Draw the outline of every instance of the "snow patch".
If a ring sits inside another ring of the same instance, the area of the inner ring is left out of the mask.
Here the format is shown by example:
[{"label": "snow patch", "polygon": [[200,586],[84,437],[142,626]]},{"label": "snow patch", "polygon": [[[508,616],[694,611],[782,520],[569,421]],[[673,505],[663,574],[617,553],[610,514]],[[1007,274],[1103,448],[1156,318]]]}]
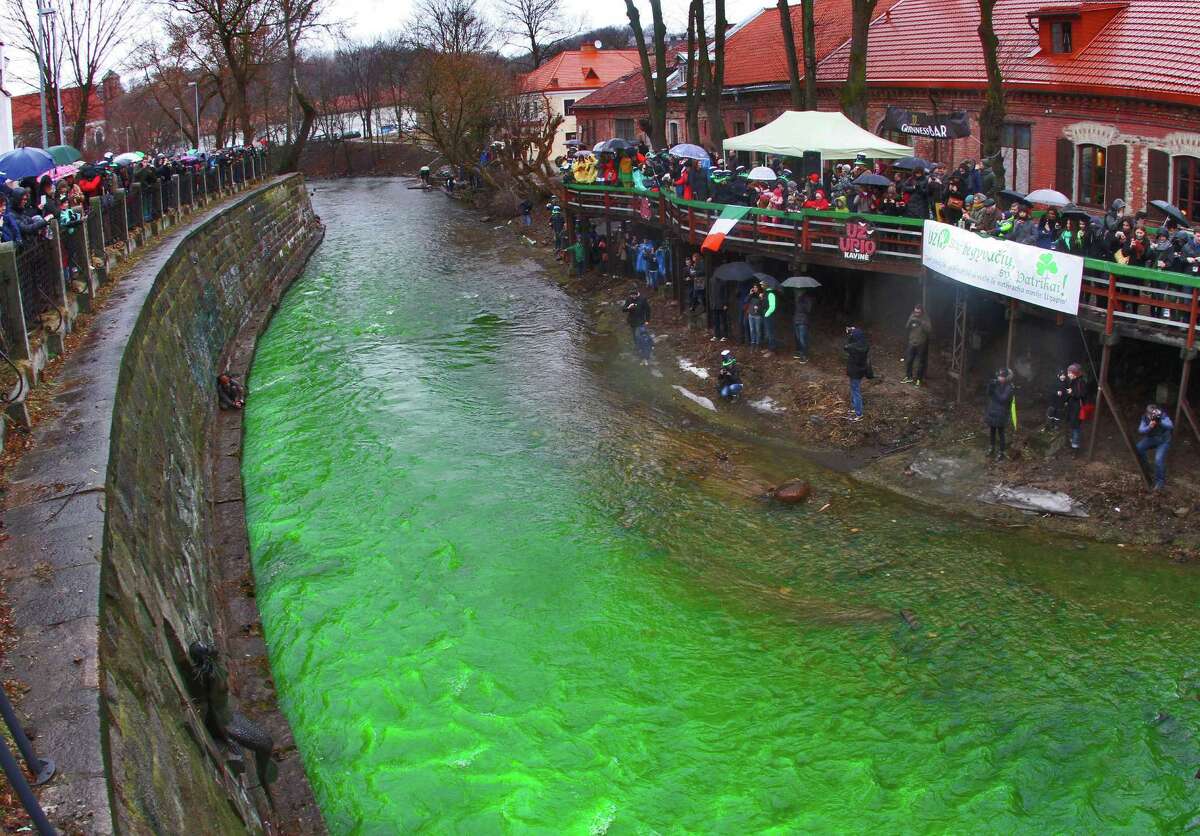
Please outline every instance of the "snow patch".
[{"label": "snow patch", "polygon": [[693,393],[681,386],[676,385],[672,387],[686,398],[703,407],[711,411],[716,411],[716,407],[710,399]]},{"label": "snow patch", "polygon": [[781,406],[767,395],[759,400],[749,402],[750,407],[762,412],[772,414],[780,414],[786,412],[786,408]]},{"label": "snow patch", "polygon": [[688,359],[680,357],[678,361],[679,368],[684,371],[688,372],[703,380],[709,379],[710,375],[707,369],[695,365]]}]

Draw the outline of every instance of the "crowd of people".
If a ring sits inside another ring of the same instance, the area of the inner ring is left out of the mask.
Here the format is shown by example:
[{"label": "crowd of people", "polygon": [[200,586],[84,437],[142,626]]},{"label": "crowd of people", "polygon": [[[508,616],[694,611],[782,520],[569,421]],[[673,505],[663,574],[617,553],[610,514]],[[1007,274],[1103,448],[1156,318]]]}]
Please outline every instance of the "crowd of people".
[{"label": "crowd of people", "polygon": [[44,235],[51,220],[56,220],[67,231],[83,221],[90,209],[90,198],[99,197],[104,208],[116,201],[118,189],[130,190],[134,184],[141,184],[143,196],[143,222],[153,218],[154,204],[146,197],[176,175],[213,169],[227,161],[239,161],[253,150],[238,148],[208,154],[202,153],[144,155],[126,154],[117,156],[107,152],[101,160],[56,167],[38,175],[30,175],[17,179],[0,178],[0,242],[13,242],[19,245],[40,235]]}]

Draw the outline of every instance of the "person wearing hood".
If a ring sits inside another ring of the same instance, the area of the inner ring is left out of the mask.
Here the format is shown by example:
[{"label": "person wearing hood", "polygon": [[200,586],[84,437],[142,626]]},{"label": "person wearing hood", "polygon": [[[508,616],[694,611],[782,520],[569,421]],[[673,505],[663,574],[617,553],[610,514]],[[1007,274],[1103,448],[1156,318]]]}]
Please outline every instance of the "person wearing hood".
[{"label": "person wearing hood", "polygon": [[830,204],[823,189],[819,188],[813,190],[813,196],[804,202],[803,207],[809,209],[820,211],[826,211],[830,209]]},{"label": "person wearing hood", "polygon": [[993,380],[988,383],[986,393],[985,422],[989,428],[990,447],[987,456],[1001,462],[1005,457],[1006,443],[1006,428],[1011,416],[1015,391],[1012,381],[1012,372],[1006,368],[1000,368]]},{"label": "person wearing hood", "polygon": [[1117,197],[1111,204],[1103,219],[1103,224],[1105,232],[1110,234],[1116,230],[1121,224],[1122,214],[1126,206],[1125,200]]},{"label": "person wearing hood", "polygon": [[907,196],[907,200],[905,204],[905,216],[923,220],[929,218],[929,196],[928,181],[924,169],[917,169],[912,179],[905,182],[904,191]]},{"label": "person wearing hood", "polygon": [[863,414],[863,404],[861,392],[861,382],[863,378],[873,378],[869,356],[870,349],[865,332],[857,327],[851,326],[846,329],[847,340],[843,348],[847,358],[847,375],[849,382],[851,405],[850,421],[861,421]]},{"label": "person wearing hood", "polygon": [[1138,432],[1141,436],[1136,446],[1137,453],[1143,468],[1148,468],[1147,453],[1154,450],[1153,490],[1158,491],[1164,487],[1166,474],[1165,461],[1170,447],[1173,430],[1173,421],[1157,404],[1150,404],[1146,408],[1139,424]]},{"label": "person wearing hood", "polygon": [[730,350],[726,349],[721,352],[721,366],[717,376],[717,387],[720,397],[726,400],[732,400],[741,394],[744,388],[741,378],[740,367]]},{"label": "person wearing hood", "polygon": [[30,199],[28,190],[18,187],[13,190],[13,203],[9,208],[9,212],[20,231],[22,239],[35,235],[45,227],[48,222],[35,208],[30,205]]},{"label": "person wearing hood", "polygon": [[14,216],[9,212],[8,199],[6,195],[0,194],[0,242],[12,242],[19,246],[23,240],[19,226]]}]

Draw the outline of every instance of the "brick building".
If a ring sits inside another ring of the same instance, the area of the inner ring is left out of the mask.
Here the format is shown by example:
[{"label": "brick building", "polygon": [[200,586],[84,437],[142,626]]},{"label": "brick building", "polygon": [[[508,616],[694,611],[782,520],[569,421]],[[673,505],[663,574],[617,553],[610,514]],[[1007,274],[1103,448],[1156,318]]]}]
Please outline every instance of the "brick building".
[{"label": "brick building", "polygon": [[[1024,190],[1053,186],[1084,206],[1099,207],[1120,196],[1136,207],[1156,198],[1171,200],[1191,216],[1200,213],[1200,20],[1169,0],[1011,0],[997,5],[995,23],[1008,96],[1005,154],[1008,186]],[[867,73],[871,99],[869,128],[893,140],[912,144],[917,155],[949,164],[980,157],[977,121],[986,75],[976,30],[979,20],[977,0],[900,0],[880,3],[870,29]],[[764,125],[789,106],[786,67],[776,10],[764,9],[729,34],[723,110],[726,132],[733,135]],[[820,108],[836,110],[849,59],[850,2],[836,0],[816,5],[823,11],[817,27]],[[635,73],[624,86],[610,85],[576,104],[576,112],[597,138],[617,134],[616,120],[645,117]],[[937,122],[958,111],[964,112],[971,135],[956,139],[915,138],[889,129],[885,116],[889,105],[913,112],[916,121]],[[672,101],[670,121],[684,124],[681,89]]]}]

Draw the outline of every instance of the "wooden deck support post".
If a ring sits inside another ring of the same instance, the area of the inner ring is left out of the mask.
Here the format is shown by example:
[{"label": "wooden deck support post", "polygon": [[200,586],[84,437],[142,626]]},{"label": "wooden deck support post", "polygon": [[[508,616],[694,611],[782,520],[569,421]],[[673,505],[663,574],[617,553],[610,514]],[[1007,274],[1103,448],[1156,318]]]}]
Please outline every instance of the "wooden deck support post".
[{"label": "wooden deck support post", "polygon": [[1005,366],[1011,369],[1012,363],[1016,322],[1018,311],[1018,303],[1016,299],[1010,299],[1008,314],[1008,329]]},{"label": "wooden deck support post", "polygon": [[1087,458],[1089,462],[1093,460],[1098,436],[1099,421],[1103,407],[1107,407],[1122,439],[1134,462],[1144,482],[1149,485],[1150,481],[1127,428],[1123,422],[1115,401],[1109,389],[1108,382],[1112,346],[1117,342],[1117,336],[1113,334],[1105,337],[1102,355],[1100,375],[1098,382],[1096,410],[1093,418],[1094,422],[1088,448]]}]

